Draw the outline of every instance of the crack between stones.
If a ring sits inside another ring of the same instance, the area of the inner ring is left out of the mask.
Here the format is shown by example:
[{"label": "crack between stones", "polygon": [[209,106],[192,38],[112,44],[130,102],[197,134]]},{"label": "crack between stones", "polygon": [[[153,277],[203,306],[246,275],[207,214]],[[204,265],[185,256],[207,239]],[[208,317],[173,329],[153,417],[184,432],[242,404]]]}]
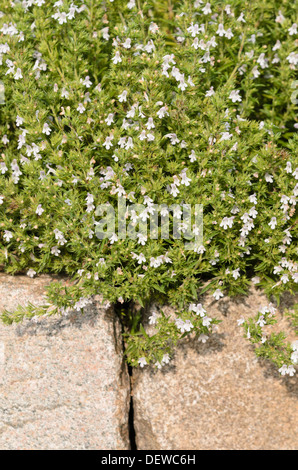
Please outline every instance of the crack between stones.
[{"label": "crack between stones", "polygon": [[[127,365],[128,372],[129,376],[129,393],[130,399],[128,415],[128,428],[129,438],[130,450],[134,451],[137,450],[136,437],[136,432],[134,424],[134,411],[133,388],[133,368],[129,365]],[[115,304],[115,311],[120,321],[121,327],[121,333],[123,334],[125,330],[125,324],[122,317],[121,312],[129,310],[130,306],[129,304],[124,306],[120,304]],[[122,353],[124,359],[125,347],[125,343],[122,335]]]},{"label": "crack between stones", "polygon": [[130,449],[134,451],[135,450],[137,450],[136,437],[136,431],[134,425],[134,405],[133,394],[132,381],[133,375],[132,370],[134,369],[130,366],[128,366],[129,375],[130,383],[130,399],[129,414],[128,419],[129,433]]}]

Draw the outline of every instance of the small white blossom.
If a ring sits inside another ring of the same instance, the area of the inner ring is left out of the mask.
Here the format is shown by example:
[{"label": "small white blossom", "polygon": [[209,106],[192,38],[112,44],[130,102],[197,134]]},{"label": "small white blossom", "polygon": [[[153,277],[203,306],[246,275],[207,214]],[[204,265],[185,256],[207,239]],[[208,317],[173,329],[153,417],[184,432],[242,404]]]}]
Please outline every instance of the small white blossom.
[{"label": "small white blossom", "polygon": [[224,295],[220,289],[216,289],[214,293],[213,292],[213,297],[217,300],[218,300],[222,297],[224,296]]},{"label": "small white blossom", "polygon": [[242,100],[242,99],[240,95],[240,91],[238,90],[234,90],[230,93],[229,98],[230,99],[231,99],[233,103],[237,102],[237,101],[241,102]]},{"label": "small white blossom", "polygon": [[51,130],[48,124],[46,122],[43,127],[43,128],[42,132],[47,135],[50,135],[51,131]]},{"label": "small white blossom", "polygon": [[40,203],[37,207],[36,212],[37,215],[42,215],[42,214],[44,211],[44,209],[43,209],[41,204]]},{"label": "small white blossom", "polygon": [[142,369],[146,364],[147,366],[147,361],[145,357],[141,357],[138,361],[139,364]]},{"label": "small white blossom", "polygon": [[27,276],[31,278],[32,278],[36,275],[36,271],[32,270],[34,269],[29,269],[27,272]]}]

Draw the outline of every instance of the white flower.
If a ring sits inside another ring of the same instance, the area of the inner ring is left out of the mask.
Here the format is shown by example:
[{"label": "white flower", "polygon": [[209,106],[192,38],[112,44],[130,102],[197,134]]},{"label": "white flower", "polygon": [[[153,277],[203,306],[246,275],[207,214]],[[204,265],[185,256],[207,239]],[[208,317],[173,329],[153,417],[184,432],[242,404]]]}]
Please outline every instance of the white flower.
[{"label": "white flower", "polygon": [[267,173],[265,173],[265,178],[266,182],[272,183],[273,181],[273,176]]},{"label": "white flower", "polygon": [[104,39],[108,41],[110,37],[109,32],[109,27],[106,27],[102,29],[101,32]]},{"label": "white flower", "polygon": [[242,22],[246,23],[244,22],[246,22],[244,18],[244,13],[242,12],[238,18],[237,21]]},{"label": "white flower", "polygon": [[24,119],[17,115],[16,122],[16,126],[18,126],[18,127],[23,124],[24,120]]},{"label": "white flower", "polygon": [[79,103],[78,108],[77,106],[77,111],[82,114],[83,112],[84,114],[85,109],[86,109],[82,103]]},{"label": "white flower", "polygon": [[36,275],[36,271],[32,270],[34,269],[29,269],[27,272],[27,276],[31,278],[32,278]]},{"label": "white flower", "polygon": [[36,212],[37,215],[42,215],[42,214],[44,211],[44,209],[43,209],[41,204],[40,203],[37,207]]},{"label": "white flower", "polygon": [[288,161],[286,165],[286,172],[288,173],[292,173],[292,165],[290,161]]},{"label": "white flower", "polygon": [[204,318],[203,316],[203,320],[202,322],[204,327],[205,325],[208,329],[212,321],[212,318],[211,318],[207,316],[206,316]]},{"label": "white flower", "polygon": [[232,273],[233,278],[236,280],[240,277],[240,272],[239,274],[240,268],[236,268],[238,269],[233,270]]},{"label": "white flower", "polygon": [[112,113],[110,113],[106,119],[105,120],[105,121],[109,127],[114,121],[114,114]]},{"label": "white flower", "polygon": [[215,94],[214,88],[212,85],[211,87],[205,94],[206,97],[209,97]]},{"label": "white flower", "polygon": [[293,365],[289,365],[287,369],[287,374],[292,377],[293,376],[294,376],[296,372],[294,367]]},{"label": "white flower", "polygon": [[161,258],[159,257],[156,258],[152,257],[150,259],[150,267],[158,268],[162,263],[163,263]]},{"label": "white flower", "polygon": [[281,24],[285,21],[285,17],[282,14],[281,10],[279,10],[278,15],[275,20],[276,22]]},{"label": "white flower", "polygon": [[118,241],[118,237],[117,237],[116,233],[113,233],[109,239],[111,244],[116,243],[114,242]]},{"label": "white flower", "polygon": [[269,60],[265,57],[265,53],[261,53],[257,61],[257,62],[260,66],[263,69],[268,68],[269,64],[268,66]]},{"label": "white flower", "polygon": [[213,297],[217,300],[218,300],[222,297],[224,296],[221,290],[220,289],[216,289],[214,293],[213,292]]},{"label": "white flower", "polygon": [[298,352],[296,349],[291,355],[291,360],[293,363],[294,364],[298,364]]},{"label": "white flower", "polygon": [[140,233],[138,233],[137,235],[138,241],[138,243],[144,246],[145,245],[147,240],[147,236]]},{"label": "white flower", "polygon": [[133,141],[131,137],[128,137],[127,142],[125,146],[125,149],[128,150],[132,148],[133,148]]},{"label": "white flower", "polygon": [[222,132],[222,134],[221,132],[222,136],[220,140],[221,141],[229,140],[234,136],[231,133],[227,132]]},{"label": "white flower", "polygon": [[197,304],[190,304],[189,309],[191,311],[195,312],[196,314],[197,315],[201,315],[199,316],[204,317],[206,313],[206,311],[203,307],[201,303]]},{"label": "white flower", "polygon": [[237,101],[241,102],[242,100],[242,99],[240,95],[240,91],[238,90],[234,90],[230,93],[229,98],[230,99],[231,99],[233,103],[237,102]]},{"label": "white flower", "polygon": [[152,312],[151,316],[149,318],[149,325],[153,325],[156,324],[157,320],[157,314],[156,312]]},{"label": "white flower", "polygon": [[272,230],[274,230],[277,224],[277,220],[276,217],[272,217],[268,225],[269,225]]},{"label": "white flower", "polygon": [[132,9],[136,6],[136,4],[135,0],[130,0],[128,4],[127,3],[127,8]]},{"label": "white flower", "polygon": [[228,227],[231,228],[232,228],[233,224],[234,217],[232,216],[230,217],[224,217],[220,224],[220,227],[223,227],[225,231]]},{"label": "white flower", "polygon": [[279,56],[276,54],[275,54],[273,59],[272,60],[272,64],[279,63],[280,61]]},{"label": "white flower", "polygon": [[211,4],[210,3],[206,3],[206,4],[202,9],[202,13],[203,11],[204,15],[208,15],[208,14],[212,13],[211,6]]},{"label": "white flower", "polygon": [[149,117],[147,122],[146,124],[146,128],[149,130],[155,128],[154,121],[153,123],[153,118],[151,117]]},{"label": "white flower", "polygon": [[22,73],[20,68],[17,68],[17,70],[14,76],[15,80],[19,80],[19,79],[23,78]]},{"label": "white flower", "polygon": [[61,97],[64,98],[68,99],[69,97],[69,93],[64,87],[61,92]]},{"label": "white flower", "polygon": [[226,37],[229,39],[231,39],[234,35],[232,32],[231,28],[228,28],[228,30],[226,30],[225,34],[225,38]]},{"label": "white flower", "polygon": [[142,141],[146,139],[146,132],[144,129],[138,137],[139,139],[140,140]]},{"label": "white flower", "polygon": [[191,181],[191,178],[187,177],[186,173],[187,169],[188,168],[184,168],[180,174],[181,182],[182,185],[189,186]]},{"label": "white flower", "polygon": [[289,276],[287,274],[283,274],[280,279],[284,285],[285,284],[289,281]]},{"label": "white flower", "polygon": [[181,318],[179,318],[175,320],[175,323],[177,327],[180,331],[181,333],[188,332],[193,328],[193,326],[190,320],[183,321]]},{"label": "white flower", "polygon": [[254,194],[249,196],[249,201],[254,204],[257,204],[257,200],[255,192]]},{"label": "white flower", "polygon": [[153,22],[151,22],[149,26],[149,31],[154,34],[159,30],[159,28],[157,24]]},{"label": "white flower", "polygon": [[190,155],[189,156],[190,161],[193,162],[197,160],[197,157],[194,151],[195,150],[192,150]]},{"label": "white flower", "polygon": [[50,135],[51,131],[51,130],[48,124],[46,122],[43,127],[42,133],[47,134],[45,135]]},{"label": "white flower", "polygon": [[171,187],[168,187],[168,189],[171,195],[172,193],[173,197],[176,197],[179,193],[179,191],[176,185],[176,183],[175,185],[174,183],[169,186]]},{"label": "white flower", "polygon": [[122,42],[122,45],[124,48],[129,49],[131,48],[131,39],[129,38],[127,38],[123,44]]},{"label": "white flower", "polygon": [[262,327],[266,325],[266,321],[263,315],[261,315],[256,323],[262,328]]},{"label": "white flower", "polygon": [[153,141],[155,140],[155,136],[151,133],[148,133],[146,137],[148,142]]},{"label": "white flower", "polygon": [[169,116],[169,112],[168,114],[166,106],[164,106],[157,112],[157,116],[161,119],[166,116]]},{"label": "white flower", "polygon": [[195,24],[191,23],[191,26],[187,28],[187,30],[190,34],[191,32],[192,37],[196,37],[199,33],[200,32],[200,28],[198,24],[197,23]]},{"label": "white flower", "polygon": [[280,40],[277,40],[276,44],[273,46],[272,51],[275,51],[281,48],[281,44]]},{"label": "white flower", "polygon": [[225,35],[226,33],[226,31],[224,29],[223,24],[219,24],[216,33],[217,34],[221,37]]},{"label": "white flower", "polygon": [[83,84],[86,88],[90,88],[92,84],[92,83],[89,76],[86,76],[84,80],[81,79],[81,83],[83,83]]},{"label": "white flower", "polygon": [[3,237],[5,241],[9,242],[13,237],[13,235],[11,231],[5,230],[4,233]]},{"label": "white flower", "polygon": [[285,376],[287,373],[287,366],[284,364],[279,370],[280,374],[283,376]]},{"label": "white flower", "polygon": [[252,218],[256,218],[256,217],[258,213],[258,210],[257,212],[254,206],[249,210],[249,214],[248,212],[249,216],[251,216]]},{"label": "white flower", "polygon": [[168,355],[167,353],[163,355],[162,362],[161,360],[162,365],[168,364],[170,362],[170,358],[169,353]]},{"label": "white flower", "polygon": [[62,246],[67,242],[65,238],[64,237],[63,233],[57,229],[56,229],[53,231],[55,235],[55,239],[58,240],[58,245],[61,245]]},{"label": "white flower", "polygon": [[138,359],[138,362],[141,368],[143,368],[146,364],[147,366],[147,362],[145,357],[140,357],[142,358]]},{"label": "white flower", "polygon": [[174,145],[180,142],[180,140],[178,139],[176,134],[175,133],[172,133],[165,135],[165,137],[170,139],[171,140],[171,144]]},{"label": "white flower", "polygon": [[288,29],[289,35],[296,35],[297,33],[297,24],[295,23]]},{"label": "white flower", "polygon": [[108,150],[113,146],[112,141],[114,137],[113,135],[109,135],[111,136],[107,136],[104,143],[103,144],[104,147]]},{"label": "white flower", "polygon": [[127,95],[129,93],[125,90],[120,94],[118,96],[119,102],[126,102],[127,100]]},{"label": "white flower", "polygon": [[199,254],[203,254],[206,250],[204,246],[202,245],[198,246],[197,245],[194,249],[194,252]]},{"label": "white flower", "polygon": [[122,57],[121,59],[120,52],[118,51],[116,51],[115,55],[112,59],[112,62],[116,65],[117,63],[121,63],[122,61]]},{"label": "white flower", "polygon": [[254,78],[258,78],[260,75],[260,73],[257,66],[256,66],[252,69],[252,73]]},{"label": "white flower", "polygon": [[59,250],[57,246],[55,246],[51,248],[51,254],[54,254],[55,256],[59,256],[60,252],[61,254],[61,250]]}]

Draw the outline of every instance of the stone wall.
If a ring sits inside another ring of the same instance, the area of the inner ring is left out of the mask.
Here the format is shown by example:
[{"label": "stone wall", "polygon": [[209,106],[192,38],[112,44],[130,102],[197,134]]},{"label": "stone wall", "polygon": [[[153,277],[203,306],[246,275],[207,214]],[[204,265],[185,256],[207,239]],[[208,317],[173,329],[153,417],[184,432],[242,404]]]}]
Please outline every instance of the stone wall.
[{"label": "stone wall", "polygon": [[[268,300],[260,292],[253,290],[249,296],[231,300],[225,297],[216,302],[213,297],[206,296],[202,301],[208,315],[222,320],[217,330],[204,345],[193,338],[182,340],[170,365],[157,372],[145,368],[135,372],[133,381],[135,422],[137,444],[140,449],[200,449],[204,450],[213,449],[294,449],[298,447],[298,377],[288,378],[281,377],[275,367],[270,365],[267,361],[257,359],[252,347],[243,336],[243,329],[238,326],[237,321],[240,317],[246,318],[257,313],[259,306],[268,305]],[[290,331],[288,321],[281,313],[284,308],[292,304],[293,299],[285,295],[278,315],[281,328]],[[147,315],[153,310],[158,311],[159,306],[152,306]],[[167,306],[167,314],[175,314]]]},{"label": "stone wall", "polygon": [[[66,317],[43,319],[37,322],[26,321],[16,326],[0,326],[0,449],[129,449],[129,410],[131,389],[133,395],[134,423],[137,448],[141,450],[266,449],[294,449],[298,447],[298,392],[297,377],[282,378],[269,363],[257,359],[251,346],[243,337],[243,332],[237,324],[237,319],[255,314],[259,306],[267,303],[265,296],[253,290],[248,297],[232,300],[224,298],[217,302],[208,296],[203,301],[209,315],[223,320],[216,331],[205,345],[192,338],[182,340],[170,364],[160,371],[150,369],[134,370],[131,382],[123,357],[121,326],[112,308],[105,310],[97,299],[85,310],[84,315],[72,313]],[[36,304],[43,301],[45,287],[54,278],[47,276],[32,279],[22,276],[13,277],[0,274],[0,310],[15,308],[18,303],[25,305],[28,301]],[[292,304],[292,298],[285,297],[279,313],[283,329],[288,329],[287,321],[282,314],[284,307]],[[153,305],[151,309],[159,310],[159,305]],[[167,306],[168,313],[175,314]]]},{"label": "stone wall", "polygon": [[[112,309],[104,310],[96,301],[86,309],[84,315],[74,313],[67,317],[42,320],[37,323],[27,321],[17,326],[7,326],[0,324],[0,392],[0,449],[129,449],[128,418],[130,395],[129,377],[122,356],[122,347],[121,326]],[[0,310],[15,308],[18,303],[25,304],[29,301],[36,304],[42,303],[45,287],[52,279],[44,275],[36,279],[21,276],[11,277],[0,274]]]}]

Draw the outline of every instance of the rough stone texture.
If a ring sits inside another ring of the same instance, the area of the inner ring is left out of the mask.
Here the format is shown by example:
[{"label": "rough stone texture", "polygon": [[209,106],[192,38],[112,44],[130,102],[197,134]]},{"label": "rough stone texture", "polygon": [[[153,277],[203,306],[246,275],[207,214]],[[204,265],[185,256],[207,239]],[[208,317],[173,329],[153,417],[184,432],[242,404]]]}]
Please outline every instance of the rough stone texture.
[{"label": "rough stone texture", "polygon": [[[147,368],[134,372],[133,384],[135,425],[138,449],[149,450],[172,450],[245,449],[249,450],[264,449],[298,449],[298,386],[297,377],[289,378],[282,378],[273,366],[265,361],[257,359],[250,344],[243,337],[243,329],[237,325],[237,318],[255,315],[259,306],[268,304],[267,298],[254,290],[250,296],[232,301],[226,298],[216,301],[208,296],[203,303],[209,316],[215,316],[222,320],[217,332],[204,344],[192,339],[182,341],[177,349],[172,364],[157,372]],[[287,320],[282,318],[282,327],[287,328]],[[288,298],[281,306],[281,310],[292,299]]]},{"label": "rough stone texture", "polygon": [[[27,322],[17,326],[5,326],[0,323],[0,449],[27,450],[64,449],[129,449],[128,429],[129,379],[122,355],[121,327],[112,310],[105,311],[96,301],[85,310],[84,315],[74,313],[66,317],[41,320],[37,323]],[[45,287],[53,279],[45,275],[35,279],[22,276],[12,277],[0,273],[0,311],[6,308],[11,310],[19,303],[25,304],[29,301],[36,304],[42,301]]]}]

